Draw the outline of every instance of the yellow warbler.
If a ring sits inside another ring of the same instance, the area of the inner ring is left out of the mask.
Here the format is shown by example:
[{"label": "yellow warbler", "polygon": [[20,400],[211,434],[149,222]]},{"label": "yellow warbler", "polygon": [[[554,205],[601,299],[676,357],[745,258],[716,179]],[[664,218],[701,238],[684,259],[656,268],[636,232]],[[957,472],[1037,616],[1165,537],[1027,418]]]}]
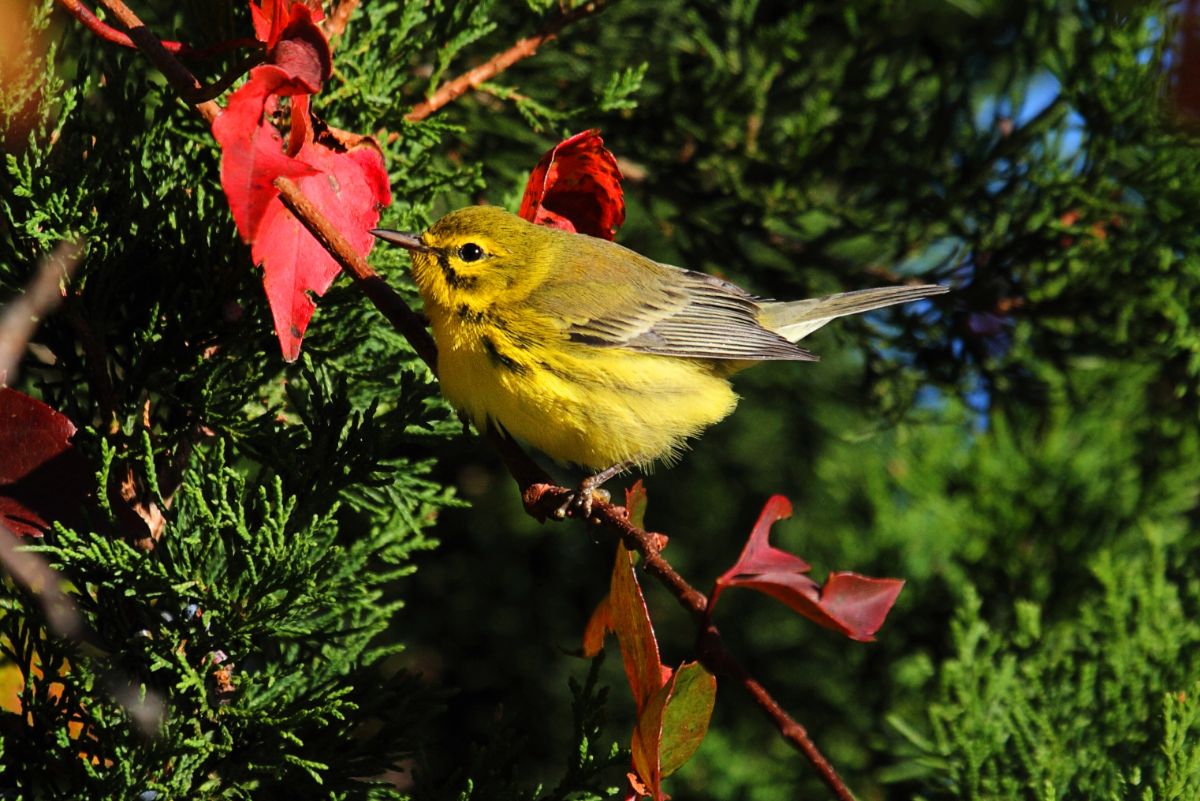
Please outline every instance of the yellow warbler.
[{"label": "yellow warbler", "polygon": [[731,413],[737,400],[728,376],[761,360],[816,360],[795,342],[835,318],[946,292],[945,286],[927,285],[872,289],[792,302],[766,301],[716,277],[661,264],[612,242],[530,223],[497,207],[476,206],[449,212],[420,236],[376,229],[374,235],[411,250],[413,271],[438,349],[437,372],[445,398],[481,428],[494,424],[557,459],[602,471],[580,486],[582,503],[590,508],[590,489],[625,468],[676,458],[688,440]]}]

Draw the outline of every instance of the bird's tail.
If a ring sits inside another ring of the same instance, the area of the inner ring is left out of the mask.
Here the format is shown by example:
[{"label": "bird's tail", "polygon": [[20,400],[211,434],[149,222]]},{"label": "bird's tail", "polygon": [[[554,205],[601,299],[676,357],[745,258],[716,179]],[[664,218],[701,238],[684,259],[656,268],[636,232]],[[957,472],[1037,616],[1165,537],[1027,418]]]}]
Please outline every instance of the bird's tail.
[{"label": "bird's tail", "polygon": [[769,302],[761,304],[759,318],[760,324],[792,342],[798,341],[835,318],[864,312],[946,293],[949,288],[939,285],[915,285],[861,290],[837,294],[825,297],[788,302]]}]

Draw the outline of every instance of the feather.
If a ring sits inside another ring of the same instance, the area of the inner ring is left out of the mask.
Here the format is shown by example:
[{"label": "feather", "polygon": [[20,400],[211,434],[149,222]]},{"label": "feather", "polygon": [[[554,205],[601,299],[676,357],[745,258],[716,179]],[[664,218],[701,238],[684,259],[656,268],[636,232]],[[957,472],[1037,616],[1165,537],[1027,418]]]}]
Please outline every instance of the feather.
[{"label": "feather", "polygon": [[861,290],[837,294],[826,297],[789,302],[766,302],[762,304],[759,320],[765,327],[792,342],[799,340],[836,318],[869,311],[946,293],[949,288],[939,285],[916,285]]}]

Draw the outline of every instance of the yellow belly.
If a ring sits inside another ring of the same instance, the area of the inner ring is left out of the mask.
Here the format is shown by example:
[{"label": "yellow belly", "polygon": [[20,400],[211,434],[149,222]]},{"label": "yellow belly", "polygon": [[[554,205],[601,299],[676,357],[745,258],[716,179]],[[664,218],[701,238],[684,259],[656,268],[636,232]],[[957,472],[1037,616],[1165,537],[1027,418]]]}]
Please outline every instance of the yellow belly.
[{"label": "yellow belly", "polygon": [[432,315],[439,350],[438,373],[444,397],[482,429],[493,420],[514,436],[556,459],[598,470],[627,461],[645,467],[657,460],[672,460],[684,447],[687,440],[731,413],[738,400],[727,380],[715,374],[712,363],[565,343],[550,347],[515,338],[498,329],[467,330],[439,315]]}]

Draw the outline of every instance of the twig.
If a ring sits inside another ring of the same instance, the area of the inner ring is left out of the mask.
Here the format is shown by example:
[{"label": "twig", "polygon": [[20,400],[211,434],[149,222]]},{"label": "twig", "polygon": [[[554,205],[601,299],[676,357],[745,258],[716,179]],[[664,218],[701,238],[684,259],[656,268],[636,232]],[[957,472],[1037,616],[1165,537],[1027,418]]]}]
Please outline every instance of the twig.
[{"label": "twig", "polygon": [[714,673],[723,673],[734,678],[749,694],[756,704],[773,723],[781,735],[807,758],[826,784],[840,801],[855,801],[854,797],[831,764],[811,739],[805,727],[790,716],[769,693],[725,648],[715,627],[710,626],[702,631],[697,642],[697,649],[701,662]]},{"label": "twig", "polygon": [[[203,98],[204,87],[164,46],[161,42],[121,0],[101,0],[103,4],[128,30],[128,36],[163,74],[182,98],[193,106],[210,123],[215,120],[221,109],[215,101]],[[58,0],[65,4],[69,0]]]},{"label": "twig", "polygon": [[0,522],[0,563],[16,582],[22,586],[39,600],[46,618],[48,627],[59,636],[70,639],[77,639],[85,632],[82,619],[73,601],[60,589],[60,576],[42,556],[20,549],[21,539]]},{"label": "twig", "polygon": [[[698,655],[710,670],[728,675],[744,687],[785,739],[807,758],[840,801],[854,801],[850,791],[808,735],[804,727],[790,717],[726,649],[716,627],[706,621],[708,599],[684,580],[659,553],[654,536],[630,523],[623,508],[607,503],[596,503],[588,523],[620,536],[628,547],[642,555],[644,568],[669,590],[699,626]],[[284,204],[314,236],[412,346],[419,357],[436,373],[436,347],[422,320],[350,246],[344,237],[288,178],[280,177],[274,183]],[[420,120],[523,58],[533,55],[539,45],[554,38],[564,25],[601,10],[609,0],[592,0],[558,19],[540,34],[521,41],[486,64],[443,86],[428,101],[414,108],[407,118]],[[558,508],[572,491],[549,483],[544,472],[515,443],[493,430],[488,434],[520,488],[528,512],[543,520],[547,509]],[[140,46],[175,86],[195,87],[196,81],[167,51],[136,38]],[[156,40],[127,9],[131,36],[136,28],[157,45]],[[106,6],[123,6],[119,0],[103,0]],[[184,76],[177,82],[170,73]]]},{"label": "twig", "polygon": [[463,95],[524,59],[534,55],[542,45],[555,39],[563,28],[585,17],[596,14],[608,5],[611,0],[589,0],[552,21],[539,33],[519,40],[506,50],[495,55],[486,62],[453,79],[439,87],[431,97],[413,107],[404,119],[410,121],[418,121],[426,118]]},{"label": "twig", "polygon": [[359,4],[359,0],[340,0],[323,23],[324,31],[328,37],[340,36],[344,31],[351,17]]},{"label": "twig", "polygon": [[[137,47],[131,38],[126,34],[112,27],[100,19],[86,6],[78,0],[59,0],[59,4],[63,7],[93,33],[103,40],[128,48],[133,48]],[[180,42],[161,41],[162,46],[170,53],[179,54],[187,47]]]},{"label": "twig", "polygon": [[[822,779],[840,801],[854,801],[853,796],[835,769],[812,740],[805,727],[790,716],[770,694],[768,690],[751,675],[725,646],[718,629],[708,618],[708,597],[695,589],[663,558],[652,534],[631,524],[623,508],[612,504],[596,503],[589,522],[621,537],[626,547],[639,553],[645,570],[667,588],[698,626],[697,656],[710,672],[732,678],[745,690],[773,724],[781,736],[808,759]],[[570,491],[564,488],[540,484],[522,486],[525,505],[537,517],[537,510],[558,508],[566,501]]]},{"label": "twig", "polygon": [[[60,4],[87,28],[100,38],[123,47],[136,49],[137,45],[133,41],[130,36],[110,26],[95,16],[93,12],[78,0],[59,0]],[[236,49],[256,47],[261,44],[257,39],[246,37],[220,42],[210,47],[194,48],[182,42],[161,40],[161,44],[168,52],[181,57],[203,59]]]},{"label": "twig", "polygon": [[436,371],[436,347],[425,326],[425,321],[404,302],[349,244],[344,237],[305,196],[296,184],[286,177],[279,177],[274,182],[283,203],[322,245],[326,250],[354,279],[367,296],[402,335],[406,338],[430,369]]},{"label": "twig", "polygon": [[84,249],[79,241],[60,243],[52,253],[42,259],[33,278],[22,295],[9,302],[0,313],[0,385],[10,385],[14,382],[19,362],[39,322],[61,304],[60,282],[68,281],[78,264]]}]

